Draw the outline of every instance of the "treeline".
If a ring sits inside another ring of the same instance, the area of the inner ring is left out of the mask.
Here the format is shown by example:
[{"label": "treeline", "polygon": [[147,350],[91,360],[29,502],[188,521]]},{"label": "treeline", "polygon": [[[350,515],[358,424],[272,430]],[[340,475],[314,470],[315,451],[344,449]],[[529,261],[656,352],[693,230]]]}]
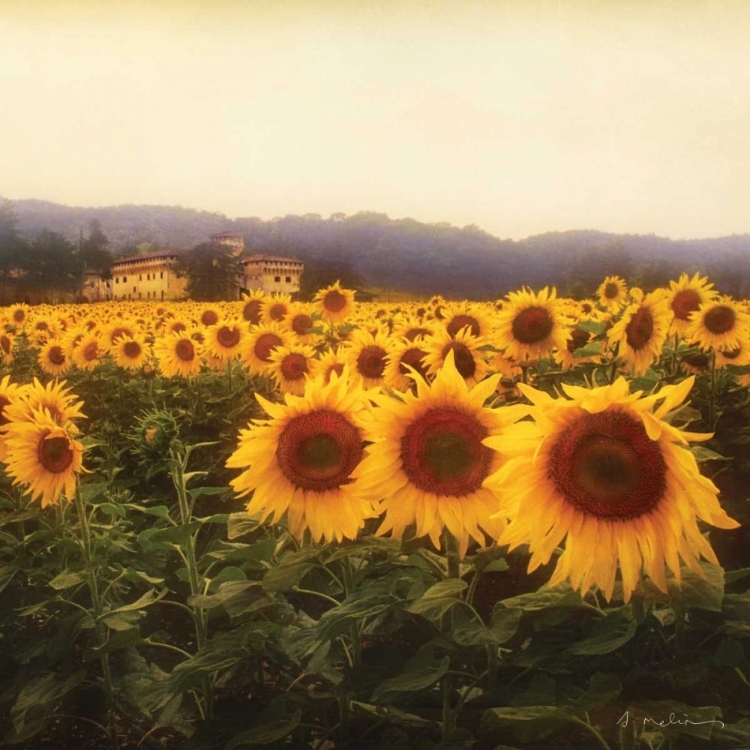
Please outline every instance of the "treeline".
[{"label": "treeline", "polygon": [[140,250],[173,247],[188,249],[205,242],[213,232],[232,231],[245,236],[246,251],[294,257],[307,263],[302,279],[303,294],[307,296],[335,277],[350,285],[428,295],[436,293],[455,298],[494,299],[525,284],[536,288],[553,284],[564,294],[577,297],[590,296],[604,276],[615,272],[648,289],[663,284],[685,272],[708,273],[723,293],[750,297],[750,234],[707,240],[672,240],[651,235],[618,235],[586,230],[544,234],[519,241],[497,238],[474,226],[459,228],[446,223],[426,224],[408,218],[395,220],[382,213],[364,212],[349,216],[339,212],[326,218],[316,214],[292,215],[266,220],[254,217],[231,220],[224,215],[175,207],[127,206],[100,208],[70,208],[40,201],[17,201],[18,228],[26,238],[44,230],[56,231],[72,242],[92,220],[98,221],[109,239],[109,248],[117,254],[130,254]]}]

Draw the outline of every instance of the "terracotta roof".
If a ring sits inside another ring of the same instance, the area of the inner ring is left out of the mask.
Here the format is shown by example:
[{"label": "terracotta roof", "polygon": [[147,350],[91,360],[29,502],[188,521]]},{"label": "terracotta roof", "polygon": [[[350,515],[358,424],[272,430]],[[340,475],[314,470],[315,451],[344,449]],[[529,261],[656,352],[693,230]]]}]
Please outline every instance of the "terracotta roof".
[{"label": "terracotta roof", "polygon": [[172,257],[181,255],[183,251],[179,249],[173,248],[172,249],[158,250],[122,258],[118,258],[114,261],[114,265],[129,262]]},{"label": "terracotta roof", "polygon": [[264,254],[259,254],[242,257],[242,262],[245,263],[257,261],[264,262],[288,262],[292,263],[303,264],[303,262],[293,258],[283,257]]}]

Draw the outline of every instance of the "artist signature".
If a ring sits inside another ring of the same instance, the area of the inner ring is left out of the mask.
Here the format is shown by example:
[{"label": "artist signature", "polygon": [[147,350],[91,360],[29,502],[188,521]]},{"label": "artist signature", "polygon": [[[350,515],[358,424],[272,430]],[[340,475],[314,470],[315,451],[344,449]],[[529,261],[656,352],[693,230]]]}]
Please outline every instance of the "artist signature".
[{"label": "artist signature", "polygon": [[[685,726],[689,725],[718,724],[722,729],[726,726],[722,721],[718,720],[693,721],[688,718],[686,713],[684,719],[677,718],[674,713],[670,713],[668,719],[659,721],[651,717],[643,717],[643,725],[645,726],[647,722],[660,727],[666,727],[672,725],[680,725]],[[630,720],[629,711],[626,711],[616,724],[624,728],[627,727]]]}]

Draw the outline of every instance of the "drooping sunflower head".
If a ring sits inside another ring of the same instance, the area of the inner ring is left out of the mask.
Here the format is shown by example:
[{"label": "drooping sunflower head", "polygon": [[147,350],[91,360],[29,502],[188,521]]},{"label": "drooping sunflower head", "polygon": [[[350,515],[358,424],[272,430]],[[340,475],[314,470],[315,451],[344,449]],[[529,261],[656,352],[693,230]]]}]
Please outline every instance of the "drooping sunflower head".
[{"label": "drooping sunflower head", "polygon": [[549,585],[569,579],[573,587],[585,592],[595,583],[610,601],[619,562],[626,602],[640,579],[642,566],[659,589],[666,592],[665,563],[680,580],[680,558],[700,575],[699,556],[716,563],[714,552],[697,527],[696,518],[722,528],[732,528],[736,525],[719,506],[716,486],[699,473],[694,455],[687,449],[688,441],[710,438],[674,429],[664,417],[683,402],[694,382],[692,378],[647,397],[630,393],[627,381],[622,377],[611,386],[591,389],[563,385],[570,399],[554,398],[527,386],[519,386],[534,405],[530,411],[534,421],[511,425],[502,436],[485,441],[509,458],[502,468],[487,480],[487,486],[506,489],[506,512],[512,520],[499,541],[512,547],[527,543],[532,554],[529,571],[548,562],[555,548],[566,542]]},{"label": "drooping sunflower head", "polygon": [[496,328],[493,341],[499,349],[504,350],[506,356],[519,362],[531,359],[541,359],[549,356],[554,348],[562,349],[567,343],[567,319],[559,313],[556,292],[545,287],[539,294],[525,289],[508,295],[508,304],[496,317]]},{"label": "drooping sunflower head", "polygon": [[60,427],[46,409],[32,411],[31,419],[6,424],[5,447],[6,470],[15,485],[24,486],[33,500],[41,498],[42,507],[55,504],[62,498],[73,499],[77,474],[82,471],[83,445],[73,438],[69,428]]},{"label": "drooping sunflower head", "polygon": [[65,381],[53,381],[43,386],[38,379],[34,378],[32,383],[20,386],[17,392],[18,398],[6,407],[5,412],[7,419],[11,422],[27,421],[33,419],[34,412],[46,410],[57,425],[68,428],[74,420],[86,417],[81,411],[83,404],[66,385]]},{"label": "drooping sunflower head", "polygon": [[323,318],[331,323],[336,324],[342,322],[353,314],[355,306],[354,298],[355,294],[354,291],[342,288],[338,280],[335,283],[319,291],[314,300],[318,307]]},{"label": "drooping sunflower head", "polygon": [[0,331],[0,362],[7,364],[11,364],[14,359],[14,354],[15,338],[12,334]]},{"label": "drooping sunflower head", "polygon": [[612,312],[617,312],[628,301],[627,286],[624,280],[618,276],[614,275],[606,277],[597,290],[596,294],[600,305]]},{"label": "drooping sunflower head", "polygon": [[249,513],[262,513],[262,522],[271,516],[276,523],[286,514],[290,533],[301,539],[307,529],[314,541],[333,541],[356,538],[366,518],[373,516],[373,505],[361,497],[358,481],[352,477],[364,454],[363,434],[354,417],[367,407],[366,394],[357,387],[351,387],[346,374],[340,378],[334,375],[326,385],[321,377],[309,382],[304,396],[285,395],[285,404],[273,404],[255,395],[271,419],[257,422],[241,432],[238,448],[228,460],[226,466],[244,470],[230,483],[239,497],[254,492],[247,506]]}]

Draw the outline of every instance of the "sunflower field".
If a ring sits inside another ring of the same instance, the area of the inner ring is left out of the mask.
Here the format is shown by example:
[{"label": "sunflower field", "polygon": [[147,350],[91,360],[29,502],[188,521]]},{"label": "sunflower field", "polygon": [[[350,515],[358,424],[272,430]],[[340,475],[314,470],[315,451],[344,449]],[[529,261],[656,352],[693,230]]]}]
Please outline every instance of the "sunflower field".
[{"label": "sunflower field", "polygon": [[227,750],[239,748],[486,750],[750,748],[750,554],[747,535],[750,468],[750,302],[723,296],[706,277],[686,275],[648,293],[615,276],[604,279],[594,300],[564,299],[553,289],[521,289],[496,302],[356,303],[354,293],[334,283],[308,304],[255,292],[238,302],[131,302],[4,308],[0,313],[0,733],[2,746],[46,750],[101,748]]}]

